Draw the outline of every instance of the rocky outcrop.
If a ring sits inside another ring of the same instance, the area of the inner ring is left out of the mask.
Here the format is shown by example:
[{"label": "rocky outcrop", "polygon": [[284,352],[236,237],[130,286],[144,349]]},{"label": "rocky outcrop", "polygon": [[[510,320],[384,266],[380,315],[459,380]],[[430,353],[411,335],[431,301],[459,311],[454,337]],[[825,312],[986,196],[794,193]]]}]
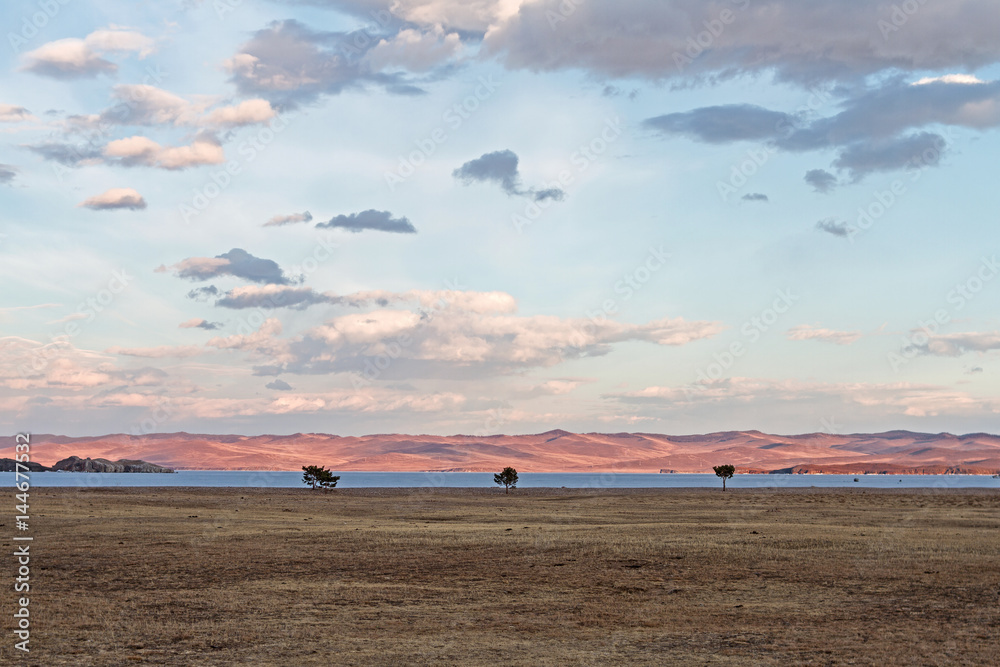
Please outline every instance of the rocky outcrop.
[{"label": "rocky outcrop", "polygon": [[[7,458],[0,458],[0,472],[13,472],[17,471],[15,459]],[[26,463],[22,463],[21,471],[23,472],[23,467],[26,466],[30,472],[44,472],[48,470],[46,467],[35,462],[28,462]]]},{"label": "rocky outcrop", "polygon": [[112,473],[174,473],[173,469],[168,468],[140,460],[121,459],[116,461],[100,458],[93,459],[71,456],[54,464],[50,470],[57,471]]}]

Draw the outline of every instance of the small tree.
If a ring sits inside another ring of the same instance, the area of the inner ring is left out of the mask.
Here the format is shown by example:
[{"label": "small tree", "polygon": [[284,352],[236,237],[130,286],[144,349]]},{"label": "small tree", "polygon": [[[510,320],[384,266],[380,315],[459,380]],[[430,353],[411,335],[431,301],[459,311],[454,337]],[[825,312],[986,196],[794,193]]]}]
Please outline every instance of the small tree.
[{"label": "small tree", "polygon": [[321,466],[302,466],[304,472],[303,479],[304,484],[311,485],[312,489],[320,488],[326,489],[334,488],[341,477],[333,475],[331,471]]},{"label": "small tree", "polygon": [[735,472],[735,466],[729,464],[712,467],[715,472],[715,474],[723,480],[723,490],[726,491],[726,479],[731,478]]},{"label": "small tree", "polygon": [[509,493],[509,488],[516,488],[516,484],[518,480],[518,475],[515,469],[511,467],[505,467],[502,472],[494,474],[494,479],[496,485],[504,485],[505,489],[505,493]]}]

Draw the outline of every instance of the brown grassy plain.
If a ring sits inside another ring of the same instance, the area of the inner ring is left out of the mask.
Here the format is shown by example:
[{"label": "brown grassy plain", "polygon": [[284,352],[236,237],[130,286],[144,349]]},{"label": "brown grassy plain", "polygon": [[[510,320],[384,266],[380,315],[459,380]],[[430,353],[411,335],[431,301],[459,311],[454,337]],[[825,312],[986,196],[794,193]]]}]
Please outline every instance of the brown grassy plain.
[{"label": "brown grassy plain", "polygon": [[[1,663],[31,665],[415,665],[432,664],[497,665],[984,665],[1000,663],[1000,494],[994,491],[716,490],[518,490],[507,496],[495,490],[342,489],[327,493],[284,489],[37,489],[32,490],[32,652],[15,656],[10,613],[14,595],[5,583]],[[10,520],[3,537],[5,554],[12,551]]]}]

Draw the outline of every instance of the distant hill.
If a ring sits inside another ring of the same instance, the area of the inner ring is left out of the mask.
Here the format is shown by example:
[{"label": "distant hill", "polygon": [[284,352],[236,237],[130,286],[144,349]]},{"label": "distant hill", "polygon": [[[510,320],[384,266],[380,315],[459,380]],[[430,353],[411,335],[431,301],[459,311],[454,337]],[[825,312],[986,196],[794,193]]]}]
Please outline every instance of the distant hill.
[{"label": "distant hill", "polygon": [[[555,430],[533,435],[449,436],[390,434],[345,437],[317,433],[249,436],[176,433],[135,436],[120,434],[92,437],[73,437],[31,434],[32,459],[50,464],[73,455],[114,460],[151,459],[175,469],[299,470],[303,465],[319,464],[343,471],[496,471],[509,464],[521,472],[711,472],[712,465],[734,463],[739,472],[773,472],[902,473],[940,474],[946,472],[993,474],[1000,472],[1000,437],[988,434],[931,434],[902,431],[868,434],[838,434],[818,433],[784,436],[751,431],[735,431],[683,436],[646,433],[577,433]],[[0,456],[13,456],[13,446],[0,451]]]}]

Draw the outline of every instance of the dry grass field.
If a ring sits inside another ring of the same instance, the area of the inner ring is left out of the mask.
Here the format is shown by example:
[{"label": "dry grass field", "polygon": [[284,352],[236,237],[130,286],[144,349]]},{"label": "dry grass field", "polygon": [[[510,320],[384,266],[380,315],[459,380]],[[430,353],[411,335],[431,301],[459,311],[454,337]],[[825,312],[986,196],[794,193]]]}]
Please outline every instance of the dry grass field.
[{"label": "dry grass field", "polygon": [[[35,489],[31,491],[33,532],[31,654],[15,655],[10,612],[14,594],[5,582],[1,663],[31,665],[421,665],[425,664],[510,665],[1000,665],[1000,494],[994,491],[666,490],[496,490],[337,490],[330,493],[271,489]],[[5,522],[4,552],[12,552],[10,521]],[[12,557],[3,570],[12,578]]]}]

